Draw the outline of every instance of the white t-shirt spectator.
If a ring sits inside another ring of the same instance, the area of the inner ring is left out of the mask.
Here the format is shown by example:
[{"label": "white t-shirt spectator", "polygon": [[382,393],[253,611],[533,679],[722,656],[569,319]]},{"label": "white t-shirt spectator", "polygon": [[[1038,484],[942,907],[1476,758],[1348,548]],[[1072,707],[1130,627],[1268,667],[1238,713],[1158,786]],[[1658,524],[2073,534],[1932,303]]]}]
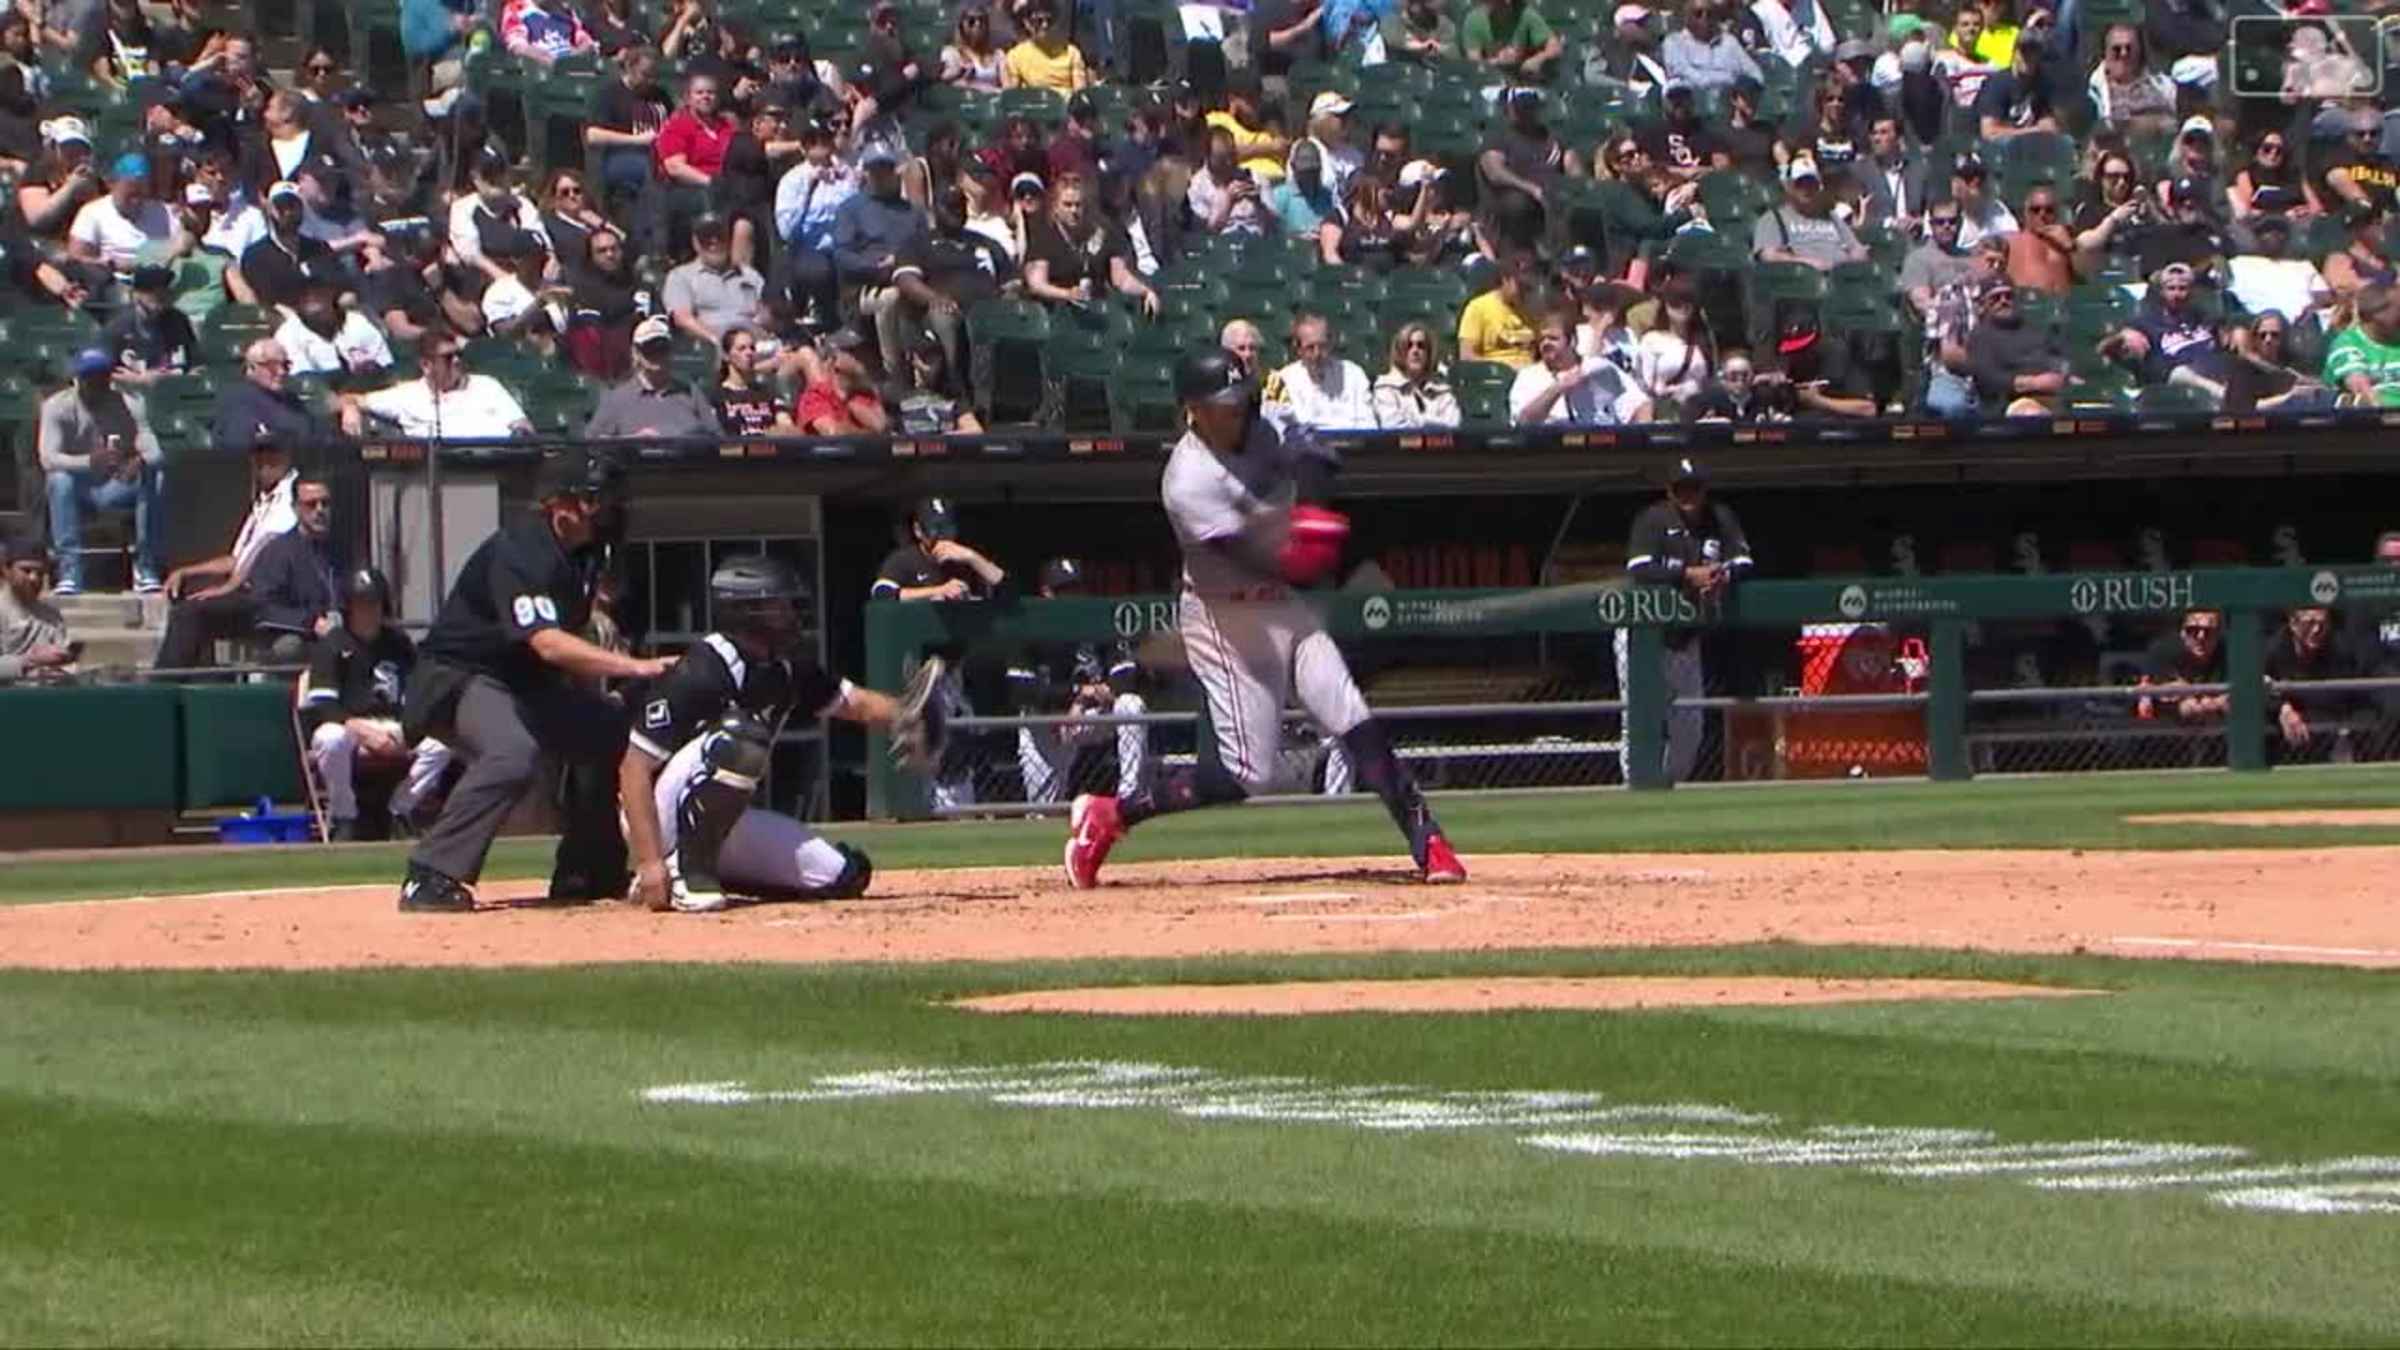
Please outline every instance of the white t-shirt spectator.
[{"label": "white t-shirt spectator", "polygon": [[394,425],[403,436],[431,439],[504,439],[512,435],[516,426],[529,420],[515,397],[496,378],[470,373],[460,387],[437,397],[424,379],[412,380],[361,396],[360,405],[371,416]]},{"label": "white t-shirt spectator", "polygon": [[[467,191],[452,203],[448,220],[448,235],[451,246],[461,262],[473,265],[483,261],[482,232],[478,222],[480,210],[487,214],[479,194]],[[538,210],[529,198],[517,195],[514,222],[517,227],[539,237],[547,248],[550,242]]]},{"label": "white t-shirt spectator", "polygon": [[166,244],[174,235],[174,220],[163,202],[148,197],[138,203],[131,219],[120,211],[113,196],[100,196],[80,207],[70,227],[70,238],[94,246],[110,266],[120,272],[130,271],[146,246]]},{"label": "white t-shirt spectator", "polygon": [[[1227,187],[1217,182],[1211,170],[1204,166],[1190,180],[1187,190],[1187,204],[1200,230],[1207,232],[1226,193]],[[1255,195],[1232,206],[1219,233],[1259,235],[1266,232],[1266,218],[1262,195]]]},{"label": "white t-shirt spectator", "polygon": [[1635,377],[1657,399],[1689,400],[1707,386],[1712,373],[1712,364],[1706,351],[1694,346],[1670,331],[1660,328],[1644,332],[1637,345]]},{"label": "white t-shirt spectator", "polygon": [[2256,314],[2272,309],[2296,323],[2314,302],[2330,295],[2330,289],[2315,264],[2305,259],[2273,258],[2257,254],[2237,254],[2227,259],[2229,290],[2245,311]]},{"label": "white t-shirt spectator", "polygon": [[232,211],[218,214],[200,241],[201,247],[237,260],[252,246],[268,236],[269,230],[264,213],[257,205],[246,202]]},{"label": "white t-shirt spectator", "polygon": [[1373,406],[1370,381],[1358,364],[1344,360],[1331,363],[1323,381],[1302,362],[1294,361],[1277,372],[1292,420],[1309,427],[1332,430],[1371,429],[1378,425]]},{"label": "white t-shirt spectator", "polygon": [[295,495],[298,473],[294,470],[288,472],[265,492],[256,495],[231,550],[236,572],[244,575],[259,552],[276,537],[297,527]]},{"label": "white t-shirt spectator", "polygon": [[390,367],[394,357],[382,332],[362,313],[349,309],[335,333],[329,337],[319,334],[294,315],[288,316],[274,336],[291,362],[290,374],[342,373],[357,370]]},{"label": "white t-shirt spectator", "polygon": [[486,324],[496,328],[511,323],[534,308],[538,302],[537,296],[514,275],[505,275],[493,280],[486,288],[480,303]]},{"label": "white t-shirt spectator", "polygon": [[[1600,358],[1584,359],[1586,379],[1552,403],[1542,423],[1557,425],[1619,425],[1636,419],[1648,399],[1643,390],[1617,367]],[[1512,423],[1525,424],[1529,406],[1553,385],[1560,375],[1539,361],[1520,369],[1511,387],[1509,403]]]}]

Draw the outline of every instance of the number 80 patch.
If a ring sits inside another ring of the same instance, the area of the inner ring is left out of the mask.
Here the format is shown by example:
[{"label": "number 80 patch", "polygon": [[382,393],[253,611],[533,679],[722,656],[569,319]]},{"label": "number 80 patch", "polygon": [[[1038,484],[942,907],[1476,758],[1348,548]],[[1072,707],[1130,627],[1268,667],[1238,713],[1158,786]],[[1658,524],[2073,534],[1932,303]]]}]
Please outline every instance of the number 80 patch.
[{"label": "number 80 patch", "polygon": [[559,623],[559,613],[554,600],[548,596],[519,595],[512,601],[512,611],[516,625],[521,628],[532,628],[538,622]]}]

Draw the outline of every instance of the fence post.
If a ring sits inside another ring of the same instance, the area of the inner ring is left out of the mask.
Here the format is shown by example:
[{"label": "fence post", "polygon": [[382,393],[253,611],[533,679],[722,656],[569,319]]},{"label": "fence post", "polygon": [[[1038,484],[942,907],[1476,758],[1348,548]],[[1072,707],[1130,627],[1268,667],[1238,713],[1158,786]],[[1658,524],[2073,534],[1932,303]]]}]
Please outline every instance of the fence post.
[{"label": "fence post", "polygon": [[1662,629],[1652,624],[1634,624],[1621,629],[1628,643],[1622,726],[1622,771],[1627,787],[1634,789],[1658,789],[1672,786],[1666,775],[1664,763],[1664,729],[1668,696],[1664,681]]},{"label": "fence post", "polygon": [[2229,767],[2237,771],[2262,771],[2268,768],[2266,753],[2266,702],[2263,686],[2263,638],[2256,609],[2228,607],[2224,613],[2225,676],[2229,686],[2226,728]]},{"label": "fence post", "polygon": [[1964,667],[1965,624],[1957,618],[1937,618],[1932,621],[1930,637],[1930,662],[1926,727],[1929,777],[1937,781],[1964,781],[1972,775],[1965,744],[1967,691]]}]

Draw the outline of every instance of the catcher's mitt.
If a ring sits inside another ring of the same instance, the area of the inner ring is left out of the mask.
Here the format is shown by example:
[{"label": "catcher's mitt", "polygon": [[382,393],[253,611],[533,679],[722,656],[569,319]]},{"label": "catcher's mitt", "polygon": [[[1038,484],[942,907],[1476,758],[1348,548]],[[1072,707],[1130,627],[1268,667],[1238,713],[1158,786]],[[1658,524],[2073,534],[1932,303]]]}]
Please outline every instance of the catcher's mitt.
[{"label": "catcher's mitt", "polygon": [[946,672],[946,663],[939,657],[926,656],[895,700],[899,703],[891,722],[891,753],[894,765],[929,775],[939,763],[945,745],[949,708],[940,688]]}]

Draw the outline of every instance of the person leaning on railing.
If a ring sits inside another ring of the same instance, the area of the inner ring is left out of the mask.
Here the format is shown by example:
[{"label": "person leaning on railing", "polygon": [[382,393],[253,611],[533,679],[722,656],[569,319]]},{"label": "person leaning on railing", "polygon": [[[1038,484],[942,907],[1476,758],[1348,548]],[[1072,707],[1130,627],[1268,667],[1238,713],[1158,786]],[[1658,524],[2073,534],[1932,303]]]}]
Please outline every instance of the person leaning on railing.
[{"label": "person leaning on railing", "polygon": [[80,645],[72,641],[62,613],[44,597],[50,577],[50,559],[39,538],[27,530],[0,538],[0,619],[0,684],[59,681],[71,677]]}]

